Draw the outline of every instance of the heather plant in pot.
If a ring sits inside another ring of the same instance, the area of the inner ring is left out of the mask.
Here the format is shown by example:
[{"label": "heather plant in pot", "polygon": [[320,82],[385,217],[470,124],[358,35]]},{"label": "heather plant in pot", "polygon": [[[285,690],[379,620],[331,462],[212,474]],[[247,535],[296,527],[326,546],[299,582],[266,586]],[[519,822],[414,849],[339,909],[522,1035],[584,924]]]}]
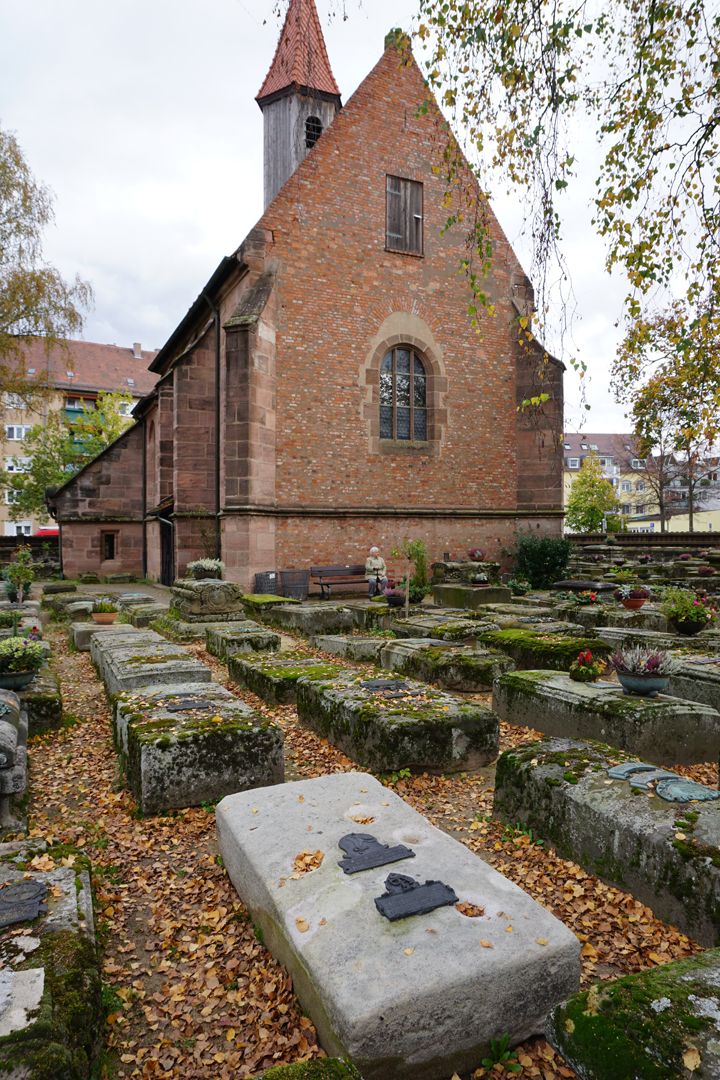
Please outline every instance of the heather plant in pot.
[{"label": "heather plant in pot", "polygon": [[664,591],[661,609],[678,633],[686,635],[693,635],[709,627],[716,620],[717,610],[705,596],[700,597],[690,589],[671,587]]},{"label": "heather plant in pot", "polygon": [[225,568],[224,564],[220,559],[210,558],[205,558],[192,561],[187,565],[187,574],[198,580],[209,579],[222,579],[223,573]]},{"label": "heather plant in pot", "polygon": [[394,607],[401,607],[405,602],[405,593],[403,589],[396,587],[394,580],[389,579],[384,590],[384,596],[389,606]]},{"label": "heather plant in pot", "polygon": [[40,643],[23,637],[13,636],[0,641],[0,688],[17,690],[28,686],[45,660],[45,653]]},{"label": "heather plant in pot", "polygon": [[609,658],[608,665],[616,673],[625,693],[641,696],[653,697],[666,690],[670,677],[679,667],[679,662],[668,653],[662,650],[653,650],[638,646],[618,650]]}]

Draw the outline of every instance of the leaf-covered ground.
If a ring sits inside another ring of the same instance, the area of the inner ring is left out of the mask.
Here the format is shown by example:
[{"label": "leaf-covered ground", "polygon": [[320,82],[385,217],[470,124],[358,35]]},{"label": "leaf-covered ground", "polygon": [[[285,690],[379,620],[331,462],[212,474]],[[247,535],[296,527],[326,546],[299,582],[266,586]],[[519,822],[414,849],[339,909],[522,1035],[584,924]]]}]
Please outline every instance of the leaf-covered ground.
[{"label": "leaf-covered ground", "polygon": [[[149,819],[138,819],[131,796],[119,786],[105,695],[87,654],[71,653],[60,627],[50,627],[55,667],[62,681],[66,712],[74,724],[31,743],[31,834],[75,845],[92,859],[108,1010],[105,1076],[220,1080],[258,1076],[268,1066],[321,1056],[314,1027],[294,999],[290,978],[262,946],[217,857],[212,807],[191,809]],[[517,883],[570,927],[583,943],[583,983],[641,969],[698,951],[698,946],[676,930],[657,921],[645,906],[546,850],[535,838],[491,821],[492,769],[474,776],[383,777],[409,803]],[[293,706],[269,709],[250,693],[235,690],[245,700],[271,714],[285,729],[287,779],[352,769],[354,764],[322,739],[299,726]],[[543,1039],[535,1039],[515,1050],[522,1076],[548,1079],[574,1076]],[[534,732],[502,725],[502,749],[530,740]],[[227,669],[196,646],[189,649],[211,665],[217,679],[227,685]],[[685,771],[706,782],[717,783],[717,768],[704,766]],[[500,1075],[499,1066],[474,1075]]]}]

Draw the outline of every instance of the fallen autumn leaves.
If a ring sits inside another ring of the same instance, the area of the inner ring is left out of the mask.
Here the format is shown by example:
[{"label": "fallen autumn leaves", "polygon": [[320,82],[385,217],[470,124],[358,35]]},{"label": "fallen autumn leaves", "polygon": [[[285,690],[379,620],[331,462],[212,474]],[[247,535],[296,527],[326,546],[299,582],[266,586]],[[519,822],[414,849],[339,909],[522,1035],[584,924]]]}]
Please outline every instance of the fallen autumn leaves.
[{"label": "fallen autumn leaves", "polygon": [[[108,1047],[116,1077],[221,1080],[256,1076],[275,1063],[308,1059],[321,1054],[312,1022],[301,1013],[288,976],[262,946],[218,859],[212,813],[199,808],[138,820],[132,798],[116,784],[116,756],[112,747],[107,703],[87,654],[71,654],[59,629],[50,629],[56,669],[62,680],[66,710],[78,724],[32,742],[32,834],[77,846],[92,859],[108,1002]],[[584,982],[640,969],[697,951],[697,947],[680,933],[655,920],[646,907],[549,852],[532,837],[489,820],[492,807],[492,774],[487,771],[473,776],[394,778],[393,788],[435,824],[454,835],[522,887],[571,927],[583,942]],[[299,724],[293,706],[269,709],[250,693],[230,689],[271,716],[285,728],[288,779],[353,769],[353,762]],[[542,1038],[521,1045],[514,1053],[523,1075],[547,1080],[574,1075]],[[502,724],[502,749],[530,740],[532,733]],[[300,852],[288,874],[311,872],[322,852]],[[212,667],[216,678],[227,685],[227,669],[196,645],[189,649]],[[498,1067],[478,1069],[476,1077],[499,1075]],[[697,767],[706,780],[712,768]]]}]

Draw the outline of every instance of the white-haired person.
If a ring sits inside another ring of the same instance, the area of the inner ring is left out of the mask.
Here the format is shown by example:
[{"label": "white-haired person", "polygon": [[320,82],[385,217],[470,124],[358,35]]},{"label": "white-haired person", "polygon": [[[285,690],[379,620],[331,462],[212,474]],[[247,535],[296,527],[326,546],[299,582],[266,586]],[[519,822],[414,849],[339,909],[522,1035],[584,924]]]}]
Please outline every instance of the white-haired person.
[{"label": "white-haired person", "polygon": [[368,583],[368,589],[370,598],[383,592],[387,584],[387,568],[384,560],[380,554],[379,548],[376,545],[370,548],[368,556],[365,563],[365,572]]}]

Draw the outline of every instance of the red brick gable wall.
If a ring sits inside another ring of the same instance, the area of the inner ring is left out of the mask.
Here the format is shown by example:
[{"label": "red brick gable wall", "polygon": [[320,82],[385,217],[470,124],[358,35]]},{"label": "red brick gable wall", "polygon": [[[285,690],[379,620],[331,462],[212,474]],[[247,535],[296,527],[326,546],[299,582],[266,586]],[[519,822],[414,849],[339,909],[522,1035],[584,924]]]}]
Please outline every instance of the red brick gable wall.
[{"label": "red brick gable wall", "polygon": [[[490,219],[496,251],[489,291],[498,308],[495,319],[483,321],[481,335],[472,328],[466,309],[472,297],[458,267],[466,254],[464,229],[458,228],[443,237],[445,184],[432,172],[441,152],[444,122],[432,105],[427,115],[417,115],[428,94],[415,62],[402,66],[397,50],[390,48],[271,205],[260,224],[274,235],[267,256],[277,260],[277,498],[278,504],[422,506],[512,509],[517,497],[515,338],[509,276],[520,268],[496,220]],[[417,340],[432,338],[446,389],[434,404],[445,413],[442,441],[423,452],[402,447],[385,454],[373,439],[365,403],[377,408],[377,388],[369,368],[379,329],[395,314],[406,315]],[[423,182],[424,188],[424,258],[385,251],[385,182],[387,173]]]}]

